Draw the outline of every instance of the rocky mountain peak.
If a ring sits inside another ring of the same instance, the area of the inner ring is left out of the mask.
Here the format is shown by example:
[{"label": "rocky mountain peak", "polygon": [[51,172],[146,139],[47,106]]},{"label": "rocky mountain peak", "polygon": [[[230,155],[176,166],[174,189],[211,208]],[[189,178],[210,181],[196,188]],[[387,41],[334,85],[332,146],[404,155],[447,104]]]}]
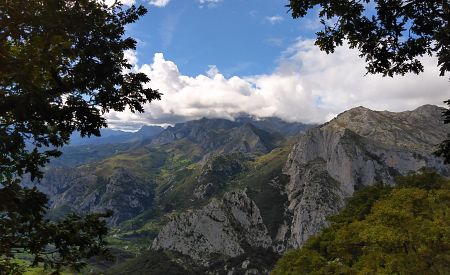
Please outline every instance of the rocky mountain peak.
[{"label": "rocky mountain peak", "polygon": [[329,122],[323,125],[320,129],[341,132],[347,129],[352,131],[361,136],[374,141],[382,143],[388,146],[394,146],[402,148],[409,148],[415,150],[431,153],[436,149],[436,145],[443,140],[450,129],[450,125],[444,125],[440,119],[443,108],[433,105],[424,105],[412,111],[397,112],[381,111],[374,111],[360,106],[344,112]]},{"label": "rocky mountain peak", "polygon": [[450,168],[432,154],[438,144],[444,139],[449,130],[440,120],[441,107],[426,105],[411,111],[399,112],[373,111],[363,107],[354,108],[341,114],[331,121],[318,128],[312,129],[302,135],[290,154],[284,170],[286,174],[290,176],[290,181],[286,188],[286,192],[289,197],[289,209],[293,214],[288,246],[297,247],[301,246],[305,240],[316,233],[327,224],[326,217],[337,212],[345,204],[345,198],[351,196],[356,189],[379,182],[393,184],[396,175],[404,175],[424,167],[431,168],[445,175],[449,175]]}]

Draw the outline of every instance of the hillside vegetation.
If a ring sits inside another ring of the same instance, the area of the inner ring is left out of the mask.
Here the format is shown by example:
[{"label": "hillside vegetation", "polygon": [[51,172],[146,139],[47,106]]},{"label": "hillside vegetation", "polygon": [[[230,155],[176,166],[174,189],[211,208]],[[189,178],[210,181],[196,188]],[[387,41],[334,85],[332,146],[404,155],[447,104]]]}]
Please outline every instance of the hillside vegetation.
[{"label": "hillside vegetation", "polygon": [[450,181],[431,171],[424,171],[413,175],[398,177],[394,188],[379,184],[364,188],[354,194],[341,213],[330,218],[331,225],[325,229],[320,234],[309,239],[302,248],[288,252],[280,259],[272,273],[273,275],[298,274],[450,274]]}]

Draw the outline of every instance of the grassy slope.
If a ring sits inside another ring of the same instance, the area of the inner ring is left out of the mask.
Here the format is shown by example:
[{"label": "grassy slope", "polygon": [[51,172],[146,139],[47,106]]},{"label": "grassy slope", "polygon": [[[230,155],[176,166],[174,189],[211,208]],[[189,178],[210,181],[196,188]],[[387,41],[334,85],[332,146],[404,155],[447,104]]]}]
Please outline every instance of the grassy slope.
[{"label": "grassy slope", "polygon": [[274,237],[278,228],[282,221],[284,210],[284,205],[287,200],[286,195],[282,194],[281,190],[288,180],[287,176],[282,174],[282,169],[286,161],[291,148],[292,143],[288,142],[281,147],[274,150],[268,154],[260,157],[253,163],[253,167],[250,172],[244,175],[241,180],[243,186],[248,188],[247,192],[251,199],[254,200],[259,209],[264,222],[269,230],[271,237]]}]

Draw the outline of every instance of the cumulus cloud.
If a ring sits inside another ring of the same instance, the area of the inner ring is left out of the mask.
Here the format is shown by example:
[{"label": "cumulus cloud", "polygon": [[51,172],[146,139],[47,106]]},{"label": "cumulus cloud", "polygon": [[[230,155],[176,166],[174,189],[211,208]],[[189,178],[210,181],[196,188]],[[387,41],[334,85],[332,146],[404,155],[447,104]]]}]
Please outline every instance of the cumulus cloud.
[{"label": "cumulus cloud", "polygon": [[284,20],[284,18],[278,15],[274,15],[276,16],[269,16],[265,17],[265,20],[272,24],[276,24],[279,23]]},{"label": "cumulus cloud", "polygon": [[277,68],[269,74],[241,77],[235,76],[228,78],[224,77],[216,66],[211,65],[206,73],[194,77],[183,75],[174,62],[165,59],[162,53],[155,54],[152,63],[142,65],[139,69],[151,78],[150,87],[158,89],[163,93],[162,100],[153,102],[145,106],[145,114],[134,114],[127,112],[106,114],[111,127],[120,128],[128,128],[146,124],[169,124],[203,117],[231,119],[241,113],[247,113],[259,117],[276,116],[289,121],[299,121],[307,123],[321,123],[350,108],[362,105],[371,109],[397,111],[412,109],[424,104],[441,104],[450,93],[447,77],[439,77],[435,58],[424,58],[425,73],[418,75],[410,75],[387,78],[377,75],[365,75],[364,62],[358,55],[358,51],[343,47],[338,48],[334,54],[328,55],[320,51],[314,44],[314,40],[299,40],[286,50],[278,62]]}]

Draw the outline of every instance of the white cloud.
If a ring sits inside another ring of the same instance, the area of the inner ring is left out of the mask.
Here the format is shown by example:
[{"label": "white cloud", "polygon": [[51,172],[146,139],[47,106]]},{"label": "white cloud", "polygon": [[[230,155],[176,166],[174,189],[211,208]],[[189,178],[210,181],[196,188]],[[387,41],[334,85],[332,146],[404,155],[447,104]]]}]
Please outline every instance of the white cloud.
[{"label": "white cloud", "polygon": [[158,7],[164,7],[171,1],[169,0],[148,0],[148,3],[151,5]]},{"label": "white cloud", "polygon": [[137,66],[138,60],[137,56],[137,52],[134,50],[129,49],[124,51],[124,56],[126,60],[127,60],[130,65],[134,67]]},{"label": "white cloud", "polygon": [[342,47],[338,48],[334,54],[328,55],[320,51],[311,40],[299,40],[285,51],[273,73],[253,76],[225,78],[215,66],[210,66],[206,74],[193,77],[183,75],[172,61],[166,60],[161,53],[155,55],[152,63],[141,66],[139,70],[149,75],[152,80],[149,85],[163,93],[162,100],[146,105],[144,114],[133,114],[129,112],[107,114],[110,126],[121,128],[132,125],[172,123],[204,117],[214,117],[231,118],[243,112],[261,117],[268,116],[276,116],[289,121],[313,122],[317,123],[326,121],[342,111],[361,105],[372,109],[398,111],[413,109],[424,104],[442,104],[443,100],[447,99],[450,92],[448,77],[439,77],[435,58],[424,58],[425,73],[418,75],[409,75],[390,78],[384,78],[378,75],[365,75],[364,62],[358,55],[357,51]]},{"label": "white cloud", "polygon": [[265,17],[265,20],[272,24],[276,24],[281,22],[285,19],[284,18],[278,15],[274,16],[269,16]]},{"label": "white cloud", "polygon": [[280,47],[283,46],[284,41],[283,38],[271,37],[272,38],[268,38],[263,41],[268,44],[268,45]]},{"label": "white cloud", "polygon": [[198,0],[198,2],[201,8],[206,7],[214,7],[221,3],[224,0]]},{"label": "white cloud", "polygon": [[[135,0],[120,0],[120,1],[123,5],[130,6],[134,4],[135,4]],[[109,6],[113,5],[116,1],[117,0],[98,0],[99,2],[103,2],[107,5]]]},{"label": "white cloud", "polygon": [[250,12],[249,10],[249,15],[252,17],[254,17],[258,15],[259,11],[255,10],[251,10]]}]

